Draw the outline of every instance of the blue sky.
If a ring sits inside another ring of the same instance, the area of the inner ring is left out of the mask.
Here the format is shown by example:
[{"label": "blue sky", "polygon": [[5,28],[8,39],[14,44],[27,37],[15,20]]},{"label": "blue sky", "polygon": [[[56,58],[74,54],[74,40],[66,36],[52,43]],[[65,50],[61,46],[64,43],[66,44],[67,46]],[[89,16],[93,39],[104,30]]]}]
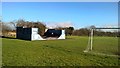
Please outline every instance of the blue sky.
[{"label": "blue sky", "polygon": [[46,23],[46,25],[49,25],[49,23],[53,23],[51,24],[58,23],[63,23],[67,22],[68,23],[72,23],[72,24],[76,29],[79,28],[86,27],[92,25],[99,26],[101,27],[107,25],[117,25],[118,23],[118,3],[116,2],[3,2],[2,5],[2,11],[3,21],[6,22],[12,21],[15,20],[22,19],[20,18],[30,21],[41,21]]}]

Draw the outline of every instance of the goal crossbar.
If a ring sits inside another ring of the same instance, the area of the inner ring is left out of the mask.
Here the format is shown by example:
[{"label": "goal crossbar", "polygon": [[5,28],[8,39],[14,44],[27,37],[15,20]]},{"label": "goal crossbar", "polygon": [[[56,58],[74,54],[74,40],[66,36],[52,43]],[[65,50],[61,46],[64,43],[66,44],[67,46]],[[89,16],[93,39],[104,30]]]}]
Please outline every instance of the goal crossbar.
[{"label": "goal crossbar", "polygon": [[120,28],[91,28],[94,29],[120,29]]}]

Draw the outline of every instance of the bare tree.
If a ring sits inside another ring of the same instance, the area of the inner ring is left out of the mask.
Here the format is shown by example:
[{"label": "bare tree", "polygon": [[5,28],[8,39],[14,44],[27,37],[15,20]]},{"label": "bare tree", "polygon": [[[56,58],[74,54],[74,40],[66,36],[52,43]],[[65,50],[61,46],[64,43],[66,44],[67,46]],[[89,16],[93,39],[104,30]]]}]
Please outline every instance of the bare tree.
[{"label": "bare tree", "polygon": [[12,31],[11,27],[6,24],[8,23],[3,23],[2,21],[1,25],[2,31],[2,35],[7,36],[7,33],[11,31]]}]

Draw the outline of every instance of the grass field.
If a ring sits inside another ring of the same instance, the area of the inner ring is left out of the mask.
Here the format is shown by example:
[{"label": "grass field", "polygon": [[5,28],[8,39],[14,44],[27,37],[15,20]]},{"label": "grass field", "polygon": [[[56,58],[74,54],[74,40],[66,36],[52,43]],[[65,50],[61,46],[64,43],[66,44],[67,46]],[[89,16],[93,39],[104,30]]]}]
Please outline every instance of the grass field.
[{"label": "grass field", "polygon": [[[86,48],[88,40],[88,37],[84,37],[73,36],[69,37],[66,37],[69,39],[63,40],[57,40],[39,41],[30,41],[14,39],[2,38],[3,46],[2,44],[3,55],[2,60],[3,58],[3,66],[118,66],[118,57],[114,57],[98,55],[87,53],[82,52],[86,49]],[[102,50],[99,49],[104,49],[113,48],[108,50],[108,54],[110,52],[114,52],[116,48],[114,48],[112,47],[118,45],[118,40],[117,38],[109,37],[102,38],[100,37],[95,37],[96,40],[94,44],[95,48],[97,48],[97,50],[101,52]],[[109,45],[108,47],[103,46],[105,45]],[[101,39],[102,41],[104,43],[101,43]],[[110,41],[112,42],[109,42]],[[98,46],[99,45],[101,46]]]}]

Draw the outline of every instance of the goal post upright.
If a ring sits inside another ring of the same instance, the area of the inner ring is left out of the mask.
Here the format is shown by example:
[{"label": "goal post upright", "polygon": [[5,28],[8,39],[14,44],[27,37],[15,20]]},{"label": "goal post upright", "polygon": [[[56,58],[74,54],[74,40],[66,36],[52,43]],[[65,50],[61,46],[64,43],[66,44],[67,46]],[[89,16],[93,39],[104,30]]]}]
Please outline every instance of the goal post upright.
[{"label": "goal post upright", "polygon": [[94,29],[91,29],[91,33],[90,44],[90,50],[92,50],[93,42],[93,33]]},{"label": "goal post upright", "polygon": [[87,48],[83,51],[86,52],[88,52],[90,50],[91,51],[92,50],[93,42],[93,35],[94,29],[91,28],[90,31],[88,42]]}]

